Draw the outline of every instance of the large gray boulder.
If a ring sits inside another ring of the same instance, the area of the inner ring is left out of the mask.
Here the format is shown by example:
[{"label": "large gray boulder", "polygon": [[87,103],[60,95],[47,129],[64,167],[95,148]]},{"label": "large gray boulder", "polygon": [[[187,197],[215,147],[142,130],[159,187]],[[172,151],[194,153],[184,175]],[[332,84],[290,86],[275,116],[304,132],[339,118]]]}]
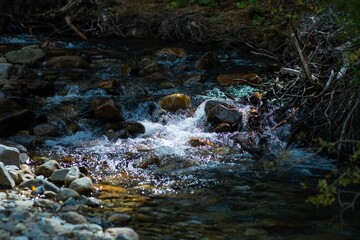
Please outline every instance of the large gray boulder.
[{"label": "large gray boulder", "polygon": [[79,199],[80,197],[79,193],[76,192],[76,191],[69,188],[61,188],[57,193],[56,197],[56,201],[65,201],[70,198]]},{"label": "large gray boulder", "polygon": [[18,149],[14,147],[10,147],[5,145],[0,144],[0,162],[1,162],[5,165],[14,165],[18,167],[20,167],[21,162],[22,164],[22,159],[20,153]]},{"label": "large gray boulder", "polygon": [[7,170],[2,162],[0,162],[0,188],[7,189],[11,189],[16,186],[14,181]]},{"label": "large gray boulder", "polygon": [[41,50],[38,46],[34,45],[30,45],[32,46],[26,46],[19,50],[9,52],[5,54],[5,58],[6,58],[8,62],[18,64],[32,64],[34,63],[45,56],[45,52]]},{"label": "large gray boulder", "polygon": [[73,181],[72,182],[68,187],[74,190],[80,194],[87,194],[91,193],[94,189],[93,184],[90,178],[88,177],[84,177],[77,179]]}]

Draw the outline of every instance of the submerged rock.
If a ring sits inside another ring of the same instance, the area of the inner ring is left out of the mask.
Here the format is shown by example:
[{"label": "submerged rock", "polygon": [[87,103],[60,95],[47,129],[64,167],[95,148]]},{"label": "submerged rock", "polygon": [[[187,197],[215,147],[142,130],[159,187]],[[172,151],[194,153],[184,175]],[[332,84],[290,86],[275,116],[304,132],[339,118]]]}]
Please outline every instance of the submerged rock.
[{"label": "submerged rock", "polygon": [[122,116],[121,116],[119,107],[118,107],[112,99],[96,99],[92,101],[91,102],[91,106],[97,119],[98,119],[102,121],[113,121],[122,120]]},{"label": "submerged rock", "polygon": [[19,50],[9,52],[5,54],[5,58],[6,58],[8,62],[12,63],[25,64],[32,64],[36,62],[38,60],[42,58],[46,55],[44,51],[43,51],[35,45],[31,45],[33,46],[26,46]]},{"label": "submerged rock", "polygon": [[240,74],[233,74],[219,75],[217,78],[218,83],[222,86],[239,85],[256,85],[261,84],[262,81],[260,77],[256,74],[244,74],[238,73]]},{"label": "submerged rock", "polygon": [[88,62],[81,57],[79,56],[59,56],[57,57],[53,57],[50,59],[49,60],[46,65],[50,67],[57,68],[81,68],[88,69],[90,66]]},{"label": "submerged rock", "polygon": [[191,104],[190,98],[188,95],[182,94],[172,94],[167,96],[166,96],[159,100],[159,105],[160,103],[161,108],[170,111],[176,111],[180,109],[186,109],[190,108]]},{"label": "submerged rock", "polygon": [[119,228],[109,228],[105,230],[105,234],[107,234],[116,239],[127,240],[139,240],[140,238],[138,234],[131,228],[127,227],[123,227]]},{"label": "submerged rock", "polygon": [[203,70],[211,70],[211,69],[219,67],[221,64],[220,60],[214,52],[208,51],[210,52],[207,52],[198,59],[195,64],[196,69]]},{"label": "submerged rock", "polygon": [[190,146],[194,147],[205,146],[214,146],[214,145],[210,140],[202,138],[191,138],[188,142]]},{"label": "submerged rock", "polygon": [[167,48],[163,48],[156,52],[156,55],[160,57],[165,57],[171,60],[175,60],[177,58],[186,56],[186,50],[182,48],[173,47],[169,47]]},{"label": "submerged rock", "polygon": [[45,123],[44,124],[40,124],[34,127],[34,134],[38,136],[43,136],[56,137],[60,135],[59,131],[57,127],[51,124]]}]

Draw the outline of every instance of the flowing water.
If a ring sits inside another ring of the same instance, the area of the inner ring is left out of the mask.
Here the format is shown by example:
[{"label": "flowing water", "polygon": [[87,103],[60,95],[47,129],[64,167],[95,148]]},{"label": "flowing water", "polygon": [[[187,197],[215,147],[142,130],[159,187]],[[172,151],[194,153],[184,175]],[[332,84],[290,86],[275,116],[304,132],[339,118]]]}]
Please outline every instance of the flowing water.
[{"label": "flowing water", "polygon": [[[130,77],[119,71],[128,59],[137,60],[159,49],[165,43],[119,42],[86,43],[66,41],[57,41],[63,46],[61,53],[84,53],[91,59],[93,68],[91,73],[94,78],[78,77],[80,73],[72,73],[80,79],[61,73],[56,95],[45,98],[39,111],[43,114],[57,116],[83,116],[80,112],[86,112],[88,103],[92,99],[111,95],[121,103],[123,115],[126,121],[136,121],[145,125],[145,133],[126,139],[110,139],[106,137],[99,123],[82,117],[75,118],[79,130],[46,141],[32,154],[57,159],[68,159],[87,166],[97,180],[97,187],[104,204],[104,211],[125,212],[132,216],[131,226],[145,239],[309,239],[341,239],[338,221],[329,226],[329,220],[337,214],[337,210],[317,209],[305,202],[310,193],[302,188],[305,183],[313,187],[319,178],[334,170],[334,162],[305,150],[286,147],[286,137],[290,126],[284,126],[272,132],[268,130],[276,124],[270,110],[265,116],[266,120],[265,133],[269,140],[271,153],[261,158],[254,156],[241,148],[237,139],[246,139],[252,134],[244,130],[231,133],[216,133],[211,131],[206,119],[204,107],[208,100],[217,100],[229,103],[240,109],[246,117],[251,106],[240,100],[252,94],[256,89],[244,86],[220,88],[216,85],[215,72],[206,73],[188,67],[208,48],[198,46],[184,46],[189,54],[176,60],[158,59],[166,68],[167,84],[161,86],[150,78]],[[213,49],[220,58],[224,67],[221,71],[232,72],[243,70],[266,71],[266,61],[252,56],[238,49]],[[172,113],[160,111],[157,102],[159,97],[176,92],[191,95],[192,110]],[[96,87],[91,81],[122,79],[118,94],[112,94]],[[205,82],[190,85],[179,83],[179,79],[185,79],[195,74],[205,74]],[[4,44],[39,43],[38,39],[11,38],[2,38]],[[191,138],[206,139],[209,144],[194,148],[188,143]],[[46,68],[39,68],[38,75],[52,75]],[[246,130],[247,121],[245,116],[243,122]],[[67,84],[62,84],[61,79],[68,80]],[[65,122],[58,121],[59,127]],[[346,229],[345,235],[352,233]]]}]

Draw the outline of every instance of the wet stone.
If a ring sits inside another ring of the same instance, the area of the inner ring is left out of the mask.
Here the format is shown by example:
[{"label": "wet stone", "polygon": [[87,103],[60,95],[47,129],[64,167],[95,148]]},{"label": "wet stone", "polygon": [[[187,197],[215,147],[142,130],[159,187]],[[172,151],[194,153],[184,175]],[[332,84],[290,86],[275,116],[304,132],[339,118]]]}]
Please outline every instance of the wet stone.
[{"label": "wet stone", "polygon": [[55,183],[65,183],[65,179],[67,175],[70,171],[70,168],[62,168],[64,169],[59,169],[54,171],[50,177],[50,181],[54,182]]},{"label": "wet stone", "polygon": [[84,224],[88,223],[88,222],[85,217],[76,212],[66,212],[61,215],[61,218],[67,222],[73,224]]},{"label": "wet stone", "polygon": [[74,191],[73,189],[67,188],[61,188],[57,193],[56,197],[56,201],[65,201],[69,199],[70,198],[79,199],[80,196],[78,192]]},{"label": "wet stone", "polygon": [[32,64],[34,63],[45,56],[45,52],[41,50],[38,46],[33,45],[31,46],[26,46],[19,50],[9,52],[5,54],[5,58],[6,58],[8,62],[12,63],[27,64]]},{"label": "wet stone", "polygon": [[131,216],[127,214],[123,213],[112,213],[107,219],[107,221],[111,223],[116,226],[123,226],[129,224],[129,223],[131,220]]},{"label": "wet stone", "polygon": [[86,194],[91,193],[94,189],[93,184],[90,178],[88,177],[84,177],[77,179],[72,182],[68,187],[74,190],[80,194]]},{"label": "wet stone", "polygon": [[46,64],[48,67],[59,68],[80,68],[87,69],[90,67],[89,63],[82,58],[83,57],[75,56],[60,56],[56,57],[52,57]]},{"label": "wet stone", "polygon": [[105,232],[116,239],[137,240],[139,240],[140,239],[138,234],[131,228],[127,227],[122,227],[120,228],[109,228],[105,230]]},{"label": "wet stone", "polygon": [[34,127],[34,134],[38,136],[43,136],[56,137],[60,135],[57,127],[51,124],[45,123],[43,124],[41,124]]},{"label": "wet stone", "polygon": [[39,176],[39,175],[43,175],[45,177],[50,177],[54,171],[59,169],[61,168],[58,162],[54,160],[50,160],[41,165],[35,170],[35,174]]},{"label": "wet stone", "polygon": [[172,94],[167,96],[166,96],[159,100],[159,105],[160,103],[161,108],[170,111],[176,111],[180,109],[188,109],[191,105],[190,97],[184,94]]}]

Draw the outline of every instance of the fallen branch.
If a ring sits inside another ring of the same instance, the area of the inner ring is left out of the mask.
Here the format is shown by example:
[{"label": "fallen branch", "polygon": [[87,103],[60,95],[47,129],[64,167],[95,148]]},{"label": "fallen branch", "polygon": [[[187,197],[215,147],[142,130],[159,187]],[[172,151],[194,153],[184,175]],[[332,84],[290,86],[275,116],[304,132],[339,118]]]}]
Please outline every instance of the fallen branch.
[{"label": "fallen branch", "polygon": [[71,17],[68,15],[64,18],[66,23],[75,33],[75,34],[84,40],[87,40],[87,37],[76,28],[71,22]]}]

